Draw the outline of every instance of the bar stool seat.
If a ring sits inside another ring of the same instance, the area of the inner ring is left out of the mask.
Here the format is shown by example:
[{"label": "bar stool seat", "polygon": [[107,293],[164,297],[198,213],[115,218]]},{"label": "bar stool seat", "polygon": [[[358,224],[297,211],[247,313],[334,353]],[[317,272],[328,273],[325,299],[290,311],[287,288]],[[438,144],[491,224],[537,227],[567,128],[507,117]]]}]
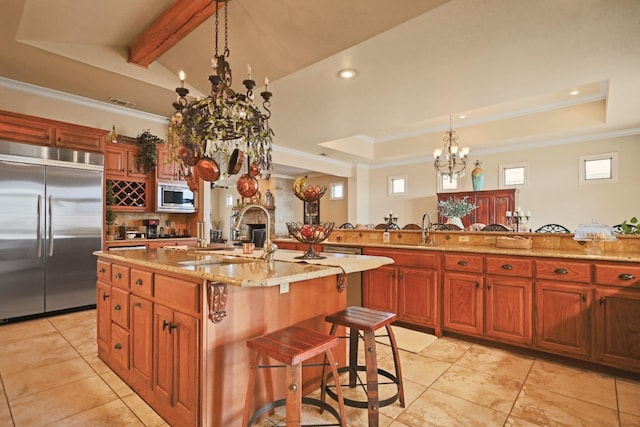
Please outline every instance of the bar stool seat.
[{"label": "bar stool seat", "polygon": [[[405,407],[404,391],[399,354],[391,324],[398,316],[394,313],[385,312],[364,307],[354,306],[325,317],[325,321],[332,323],[330,334],[335,336],[338,326],[343,326],[350,328],[349,337],[349,365],[338,369],[338,373],[349,372],[349,381],[348,386],[354,388],[359,381],[361,386],[366,388],[367,400],[362,401],[344,398],[344,404],[352,407],[367,408],[368,412],[369,427],[377,427],[379,418],[379,408],[390,405],[399,399],[401,407]],[[377,367],[376,338],[375,331],[385,326],[390,341],[395,367],[395,375]],[[391,384],[397,384],[397,393],[380,401],[378,390],[379,383],[377,379],[379,375],[389,379]],[[323,384],[321,392],[321,400],[325,402],[325,393],[337,400],[341,387],[336,387],[335,393],[328,385]],[[363,338],[365,347],[365,365],[358,365],[358,346],[359,338]],[[366,371],[366,383],[362,383],[356,372]],[[336,374],[329,373],[327,380]],[[359,336],[361,331],[364,336]]]},{"label": "bar stool seat", "polygon": [[[286,410],[285,421],[287,426],[301,426],[302,404],[311,405],[330,412],[335,418],[338,423],[328,424],[314,424],[312,425],[337,426],[346,427],[346,421],[342,393],[337,395],[338,411],[323,401],[316,399],[302,396],[302,367],[316,366],[320,364],[302,364],[307,360],[324,353],[325,359],[329,362],[320,365],[329,365],[334,378],[338,378],[336,364],[331,349],[337,346],[340,338],[315,330],[296,326],[291,326],[247,341],[247,347],[257,353],[251,366],[243,417],[243,426],[251,426],[264,414],[273,409],[284,406]],[[275,368],[283,366],[286,370],[287,385],[285,398],[270,402],[258,409],[250,416],[252,402],[253,390],[257,369],[262,368]],[[264,355],[283,363],[283,365],[259,365],[261,359]],[[321,384],[325,384],[324,377]]]}]

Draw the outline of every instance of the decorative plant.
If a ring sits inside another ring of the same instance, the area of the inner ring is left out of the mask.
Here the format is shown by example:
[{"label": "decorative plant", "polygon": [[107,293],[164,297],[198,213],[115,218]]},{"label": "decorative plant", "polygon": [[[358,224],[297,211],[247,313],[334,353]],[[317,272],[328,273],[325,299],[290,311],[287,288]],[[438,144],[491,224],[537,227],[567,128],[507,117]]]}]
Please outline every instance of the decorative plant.
[{"label": "decorative plant", "polygon": [[165,142],[162,139],[150,133],[150,130],[145,130],[136,137],[139,148],[138,156],[136,162],[136,168],[145,173],[149,173],[154,171],[157,163],[157,158],[158,156],[156,144]]},{"label": "decorative plant", "polygon": [[463,199],[458,199],[451,197],[447,200],[438,202],[438,208],[441,215],[447,218],[461,218],[467,215],[477,208],[476,205],[468,201],[468,197],[466,195]]},{"label": "decorative plant", "polygon": [[116,212],[110,209],[107,209],[105,215],[105,221],[108,227],[107,232],[109,233],[111,232],[111,228],[115,223],[117,216]]},{"label": "decorative plant", "polygon": [[623,221],[623,222],[620,226],[624,234],[640,234],[640,228],[639,226],[637,217],[633,216],[627,223],[627,220]]},{"label": "decorative plant", "polygon": [[107,180],[106,183],[105,199],[105,203],[108,207],[109,206],[115,205],[116,202],[115,197],[113,186],[113,181],[111,180]]}]

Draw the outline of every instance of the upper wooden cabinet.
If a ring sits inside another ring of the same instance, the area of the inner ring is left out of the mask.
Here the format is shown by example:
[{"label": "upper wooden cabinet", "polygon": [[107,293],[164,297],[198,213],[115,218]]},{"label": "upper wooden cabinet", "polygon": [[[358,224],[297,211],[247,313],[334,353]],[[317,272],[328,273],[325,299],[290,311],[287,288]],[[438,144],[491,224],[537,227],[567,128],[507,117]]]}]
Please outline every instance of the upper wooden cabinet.
[{"label": "upper wooden cabinet", "polygon": [[104,130],[46,119],[22,114],[0,111],[0,138],[5,140],[38,145],[49,146],[102,153],[104,148],[104,138],[109,132]]},{"label": "upper wooden cabinet", "polygon": [[134,145],[124,144],[118,144],[108,143],[105,152],[105,174],[108,179],[120,179],[124,178],[131,179],[148,179],[147,175],[136,167],[136,163],[138,155],[138,147]]},{"label": "upper wooden cabinet", "polygon": [[[478,206],[471,214],[461,219],[466,228],[473,223],[492,224],[496,223],[503,224],[507,224],[507,219],[506,212],[515,210],[515,189],[503,189],[501,190],[479,191],[447,193],[438,193],[438,202],[447,200],[451,197],[458,199],[468,197],[469,201]],[[447,220],[439,215],[439,222],[444,222]]]},{"label": "upper wooden cabinet", "polygon": [[169,155],[167,147],[164,145],[158,145],[158,153],[156,171],[156,179],[159,181],[179,181],[186,182],[182,171],[176,162],[168,162]]}]

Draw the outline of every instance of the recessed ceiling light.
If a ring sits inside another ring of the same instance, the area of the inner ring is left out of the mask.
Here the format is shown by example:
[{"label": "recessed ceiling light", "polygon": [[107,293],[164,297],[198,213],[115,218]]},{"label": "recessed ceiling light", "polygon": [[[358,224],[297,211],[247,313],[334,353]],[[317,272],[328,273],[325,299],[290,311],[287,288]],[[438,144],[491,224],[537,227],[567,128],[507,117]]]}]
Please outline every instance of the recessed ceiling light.
[{"label": "recessed ceiling light", "polygon": [[580,93],[580,91],[576,90],[574,90],[570,92],[570,95],[576,95]]},{"label": "recessed ceiling light", "polygon": [[338,76],[343,79],[351,79],[357,76],[357,71],[354,69],[343,69],[338,72]]}]

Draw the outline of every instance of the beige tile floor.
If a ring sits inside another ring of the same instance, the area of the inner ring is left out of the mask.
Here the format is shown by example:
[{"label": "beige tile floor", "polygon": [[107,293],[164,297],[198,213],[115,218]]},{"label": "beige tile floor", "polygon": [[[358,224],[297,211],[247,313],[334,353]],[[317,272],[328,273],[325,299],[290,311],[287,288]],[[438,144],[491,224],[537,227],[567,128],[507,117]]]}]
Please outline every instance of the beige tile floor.
[{"label": "beige tile floor", "polygon": [[[640,382],[584,370],[445,337],[439,339],[418,354],[401,352],[401,361],[405,379],[406,409],[397,403],[380,409],[380,425],[389,427],[444,426],[623,426],[640,426]],[[95,310],[81,312],[0,326],[0,427],[74,426],[166,426],[163,420],[96,357]],[[366,410],[347,408],[349,426],[365,427],[367,423]],[[380,367],[391,369],[393,362],[387,347],[379,346]],[[316,410],[307,410],[306,419],[318,417]],[[389,386],[381,386],[381,395],[389,392]],[[271,420],[264,420],[260,425],[271,426]]]}]

